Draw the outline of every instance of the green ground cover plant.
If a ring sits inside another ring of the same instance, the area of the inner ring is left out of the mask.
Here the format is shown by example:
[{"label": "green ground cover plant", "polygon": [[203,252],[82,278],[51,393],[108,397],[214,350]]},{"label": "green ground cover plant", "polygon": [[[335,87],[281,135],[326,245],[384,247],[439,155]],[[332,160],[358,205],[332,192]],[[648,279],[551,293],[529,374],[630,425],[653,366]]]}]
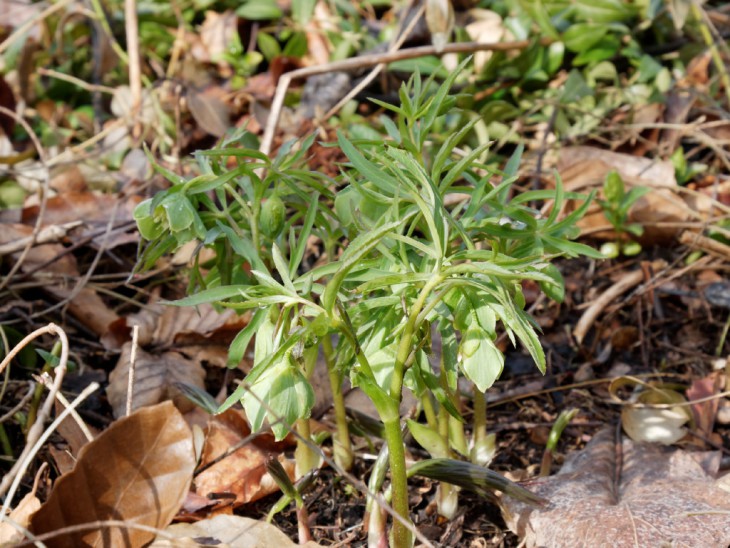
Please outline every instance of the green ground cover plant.
[{"label": "green ground cover plant", "polygon": [[[477,119],[462,121],[457,96],[448,92],[467,59],[440,85],[416,75],[400,89],[400,106],[377,102],[394,116],[382,118],[388,138],[354,142],[339,132],[337,144],[349,160],[335,182],[300,167],[313,140],[285,145],[274,159],[239,144],[246,135],[232,136],[215,149],[196,153],[202,174],[188,181],[157,166],[173,186],[139,205],[134,213],[141,232],[148,241],[139,261],[142,268],[193,239],[214,251],[214,260],[194,263],[189,296],[174,303],[177,307],[212,303],[252,313],[251,321],[231,345],[230,364],[238,363],[255,334],[253,367],[240,387],[217,409],[219,413],[240,401],[255,431],[268,423],[278,439],[296,427],[301,440],[310,440],[308,419],[315,401],[309,379],[320,350],[328,364],[338,429],[334,442],[335,461],[346,470],[353,461],[341,388],[345,375],[373,401],[382,422],[387,445],[393,509],[403,518],[392,522],[392,546],[410,546],[407,472],[399,404],[406,389],[420,401],[426,423],[408,421],[415,439],[439,459],[469,454],[459,404],[458,376],[473,382],[475,396],[471,460],[484,465],[486,415],[483,394],[501,374],[505,358],[495,343],[498,333],[505,332],[514,344],[521,343],[544,373],[545,358],[533,320],[524,309],[523,280],[535,280],[555,299],[562,295],[562,277],[550,261],[559,256],[601,256],[591,248],[571,240],[577,235],[575,223],[588,208],[590,197],[565,193],[559,181],[556,189],[511,194],[522,152],[519,147],[501,173],[480,162],[491,145],[487,141],[458,156],[453,150],[471,134]],[[306,241],[313,237],[322,243],[323,255],[315,268],[303,268]],[[316,465],[316,455],[303,444],[297,455],[300,474]],[[460,129],[439,137],[434,130],[448,117],[458,119]],[[437,364],[430,363],[432,332],[440,334],[442,350]],[[571,214],[561,217],[564,202],[572,198],[582,202]],[[542,216],[531,204],[553,200],[550,212]],[[236,158],[236,168],[226,168],[229,158]]]}]

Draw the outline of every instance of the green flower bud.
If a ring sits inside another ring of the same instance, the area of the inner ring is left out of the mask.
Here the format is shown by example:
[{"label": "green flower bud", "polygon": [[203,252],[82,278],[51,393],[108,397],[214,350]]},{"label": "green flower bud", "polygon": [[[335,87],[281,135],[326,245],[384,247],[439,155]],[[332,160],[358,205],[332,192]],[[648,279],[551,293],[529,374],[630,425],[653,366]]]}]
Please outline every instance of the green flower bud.
[{"label": "green flower bud", "polygon": [[607,174],[603,187],[604,195],[606,200],[612,203],[617,203],[621,201],[625,193],[624,183],[617,171],[613,170]]},{"label": "green flower bud", "polygon": [[286,207],[283,201],[275,194],[268,199],[263,204],[260,211],[260,224],[261,232],[270,238],[274,238],[280,233],[284,226],[286,218]]}]

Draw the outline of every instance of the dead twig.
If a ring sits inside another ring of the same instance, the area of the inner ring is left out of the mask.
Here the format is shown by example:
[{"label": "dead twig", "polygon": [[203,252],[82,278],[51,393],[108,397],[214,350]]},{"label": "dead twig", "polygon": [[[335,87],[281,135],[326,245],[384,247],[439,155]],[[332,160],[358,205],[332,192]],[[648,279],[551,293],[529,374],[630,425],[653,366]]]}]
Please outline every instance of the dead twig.
[{"label": "dead twig", "polygon": [[15,112],[3,106],[0,106],[0,113],[5,114],[11,117],[24,128],[36,149],[39,158],[45,169],[45,176],[40,191],[41,195],[37,219],[30,238],[27,242],[20,256],[9,272],[0,282],[0,291],[5,288],[14,275],[18,272],[40,233],[45,212],[50,188],[50,173],[48,163],[42,146],[38,137],[26,120]]},{"label": "dead twig", "polygon": [[726,260],[730,259],[730,246],[719,241],[688,230],[686,230],[681,233],[679,240],[681,244],[686,245],[694,249],[699,249],[709,254]]},{"label": "dead twig", "polygon": [[[334,106],[321,118],[326,120],[333,116],[348,102],[359,93],[377,77],[386,66],[385,62],[375,66],[369,74],[353,88]],[[407,26],[398,36],[397,40],[392,43],[388,50],[390,52],[398,51],[422,16],[425,11],[425,2],[413,16]]]},{"label": "dead twig", "polygon": [[84,224],[83,221],[74,221],[60,225],[54,225],[43,228],[38,234],[35,240],[30,236],[0,245],[0,256],[8,255],[19,251],[23,249],[30,243],[33,245],[38,245],[57,242],[66,237],[69,232],[78,227]]},{"label": "dead twig", "polygon": [[[506,51],[525,48],[535,42],[529,40],[492,43],[466,42],[448,44],[440,52],[433,46],[424,46],[383,53],[370,54],[321,65],[301,68],[284,74],[279,80],[270,111],[260,149],[264,154],[269,154],[273,143],[273,139],[279,120],[287,90],[293,80],[330,72],[355,70],[381,64],[387,64],[397,61],[417,58],[432,55],[438,55],[450,53],[471,53],[479,51]],[[538,43],[545,45],[552,43],[552,39],[544,38]]]},{"label": "dead twig", "polygon": [[136,0],[125,0],[124,6],[125,18],[125,29],[127,41],[127,53],[129,62],[128,69],[130,90],[131,92],[131,106],[130,119],[132,123],[132,134],[134,138],[138,138],[141,132],[141,127],[139,123],[139,115],[141,111],[142,99],[142,85],[141,76],[138,23]]},{"label": "dead twig", "polygon": [[[580,344],[600,314],[608,305],[627,291],[641,283],[645,278],[643,270],[637,270],[626,274],[617,282],[605,291],[601,296],[597,298],[583,314],[573,330],[573,335],[576,341]],[[654,270],[661,268],[660,264],[654,264]]]},{"label": "dead twig", "polygon": [[132,406],[134,390],[135,376],[137,351],[138,347],[139,325],[134,325],[133,327],[130,357],[130,363],[128,375],[128,383],[126,405],[126,416],[130,415],[132,411]]},{"label": "dead twig", "polygon": [[[19,352],[33,340],[45,334],[52,333],[59,337],[61,344],[61,353],[58,365],[55,369],[55,380],[49,391],[49,395],[38,413],[37,418],[27,435],[25,448],[12,468],[0,481],[0,497],[8,491],[12,481],[16,489],[22,475],[20,472],[26,469],[30,462],[29,458],[33,456],[33,447],[42,437],[45,421],[49,416],[55,400],[55,395],[59,391],[66,372],[69,352],[69,346],[66,334],[60,327],[54,324],[50,324],[38,329],[27,336],[11,350],[0,364],[1,373],[5,368]],[[8,493],[1,511],[0,515],[5,515],[13,495]]]}]

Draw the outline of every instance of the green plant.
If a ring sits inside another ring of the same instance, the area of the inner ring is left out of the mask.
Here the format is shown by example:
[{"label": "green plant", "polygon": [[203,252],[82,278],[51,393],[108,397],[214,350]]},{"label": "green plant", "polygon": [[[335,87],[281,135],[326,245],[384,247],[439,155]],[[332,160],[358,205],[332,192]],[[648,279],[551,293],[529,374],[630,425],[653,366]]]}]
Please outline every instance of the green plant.
[{"label": "green plant", "polygon": [[[470,134],[478,119],[469,120],[457,131],[440,139],[431,131],[442,116],[460,116],[456,97],[447,93],[466,61],[439,86],[416,75],[400,89],[400,107],[375,101],[395,116],[383,119],[389,138],[353,143],[339,132],[337,143],[349,160],[334,194],[322,178],[298,167],[312,139],[296,150],[290,143],[272,160],[252,149],[230,147],[231,139],[217,149],[196,154],[204,174],[188,181],[158,167],[174,186],[136,208],[135,215],[143,235],[150,241],[140,259],[145,266],[193,238],[216,252],[214,259],[193,269],[190,296],[173,304],[185,307],[210,302],[253,313],[250,324],[231,345],[231,360],[235,364],[256,332],[254,366],[244,382],[218,410],[241,402],[255,431],[268,421],[278,439],[295,425],[305,438],[314,395],[307,379],[320,347],[330,370],[338,427],[334,455],[346,464],[351,455],[340,389],[344,374],[372,400],[383,423],[387,443],[393,508],[407,523],[409,514],[406,465],[399,405],[405,388],[421,400],[430,430],[440,437],[444,456],[455,446],[466,453],[456,380],[461,373],[482,393],[500,376],[505,360],[495,343],[499,329],[523,344],[543,373],[546,362],[533,321],[524,309],[521,281],[532,279],[559,296],[563,281],[549,260],[560,255],[599,255],[591,248],[569,240],[578,234],[575,224],[590,204],[588,199],[562,220],[558,216],[565,199],[586,198],[564,192],[559,182],[555,191],[531,191],[509,199],[522,152],[519,148],[502,173],[496,174],[478,161],[490,146],[482,142],[460,158],[452,153]],[[326,250],[314,269],[302,268],[306,241],[314,235]],[[393,547],[411,546],[410,528],[394,519],[392,530]],[[431,334],[435,329],[442,338],[442,356],[437,374],[429,362]],[[528,204],[553,198],[552,212],[543,217]],[[239,166],[226,172],[225,158],[238,158]],[[475,430],[482,432],[487,417],[475,417]]]},{"label": "green plant", "polygon": [[638,223],[627,223],[628,215],[631,208],[641,197],[651,191],[650,187],[638,186],[632,187],[627,193],[623,179],[615,170],[608,173],[604,181],[603,190],[604,199],[597,200],[606,218],[612,226],[616,234],[616,242],[605,243],[601,250],[605,257],[612,258],[618,256],[619,248],[624,255],[631,256],[638,254],[641,250],[639,243],[628,239],[629,235],[637,237],[643,235],[643,226]]}]

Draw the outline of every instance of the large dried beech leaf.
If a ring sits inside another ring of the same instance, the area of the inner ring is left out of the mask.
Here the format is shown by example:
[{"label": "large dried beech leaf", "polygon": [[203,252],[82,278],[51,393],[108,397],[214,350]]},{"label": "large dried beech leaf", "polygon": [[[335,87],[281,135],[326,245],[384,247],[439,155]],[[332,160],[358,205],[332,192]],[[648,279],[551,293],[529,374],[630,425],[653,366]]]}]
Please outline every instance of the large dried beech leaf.
[{"label": "large dried beech leaf", "polygon": [[220,366],[226,366],[228,347],[238,332],[248,324],[250,314],[237,315],[233,310],[218,311],[210,304],[183,308],[158,304],[154,296],[153,302],[140,312],[121,319],[113,324],[108,335],[102,342],[109,348],[118,348],[124,342],[130,339],[131,327],[135,325],[139,326],[139,343],[141,347],[152,346],[159,348],[168,348],[173,347],[189,357],[207,361]]},{"label": "large dried beech leaf", "polygon": [[[257,500],[280,489],[266,471],[266,460],[272,456],[280,455],[284,447],[283,443],[274,443],[271,434],[264,434],[257,436],[229,455],[208,467],[206,466],[215,461],[235,446],[243,442],[250,434],[250,429],[246,421],[238,411],[230,410],[222,414],[211,418],[208,425],[200,466],[204,470],[195,476],[195,491],[198,495],[214,500],[220,495],[222,505],[236,506]],[[293,462],[280,457],[280,462],[293,481],[295,471]]]},{"label": "large dried beech leaf", "polygon": [[[135,376],[131,409],[152,405],[171,399],[183,412],[192,408],[193,404],[180,391],[174,383],[183,383],[205,390],[205,371],[199,362],[188,359],[176,352],[167,352],[157,355],[138,349],[136,357]],[[126,411],[130,358],[132,343],[125,343],[116,367],[109,375],[109,384],[106,390],[115,417],[122,417]]]},{"label": "large dried beech leaf", "polygon": [[719,466],[720,452],[690,452],[655,444],[635,443],[627,438],[617,447],[612,428],[598,433],[585,449],[568,459],[559,474],[532,485],[530,490],[550,501],[544,509],[535,509],[507,498],[504,502],[505,519],[511,529],[526,540],[526,546],[574,547],[585,546],[729,546],[730,542],[730,493],[719,488],[714,478]]},{"label": "large dried beech leaf", "polygon": [[[32,518],[31,529],[36,534],[48,533],[66,527],[110,519],[159,528],[167,527],[175,515],[188,491],[195,464],[192,435],[187,423],[170,401],[143,409],[116,422],[96,439],[81,450],[76,467],[57,481],[49,499]],[[123,547],[142,546],[154,537],[153,533],[129,528],[95,528],[87,531],[61,535],[45,541],[48,547],[118,546]]]},{"label": "large dried beech leaf", "polygon": [[[166,534],[175,538],[174,540],[160,536],[149,548],[159,548],[213,546],[220,548],[292,548],[299,545],[291,540],[281,531],[271,524],[245,517],[230,515],[218,515],[214,517],[191,524],[181,523],[172,525],[165,530]],[[311,541],[303,545],[306,548],[314,548],[321,546]]]},{"label": "large dried beech leaf", "polygon": [[[682,222],[693,218],[692,209],[677,192],[677,186],[673,164],[668,161],[658,161],[586,146],[578,146],[563,149],[557,166],[566,190],[584,192],[593,189],[601,189],[606,175],[613,170],[618,171],[628,188],[635,186],[648,186],[655,190],[640,198],[629,211],[628,221],[641,223],[645,225],[644,239],[649,241],[673,239],[679,230],[675,227],[657,227],[656,224],[662,222]],[[612,239],[616,236],[598,204],[595,202],[585,217],[579,221],[578,226],[583,230],[589,231],[596,236]]]}]

